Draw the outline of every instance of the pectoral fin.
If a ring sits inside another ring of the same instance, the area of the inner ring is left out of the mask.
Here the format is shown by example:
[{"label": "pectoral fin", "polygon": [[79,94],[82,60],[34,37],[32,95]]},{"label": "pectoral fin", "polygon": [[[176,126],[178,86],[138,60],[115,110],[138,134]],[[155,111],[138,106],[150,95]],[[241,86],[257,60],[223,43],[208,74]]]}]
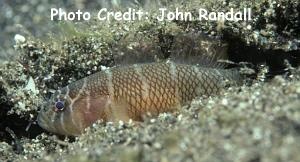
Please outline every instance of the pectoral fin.
[{"label": "pectoral fin", "polygon": [[108,104],[106,108],[107,121],[117,122],[120,121],[128,122],[131,118],[130,119],[129,111],[128,111],[130,107],[128,103],[124,100],[120,100],[116,101],[110,101],[112,102]]}]

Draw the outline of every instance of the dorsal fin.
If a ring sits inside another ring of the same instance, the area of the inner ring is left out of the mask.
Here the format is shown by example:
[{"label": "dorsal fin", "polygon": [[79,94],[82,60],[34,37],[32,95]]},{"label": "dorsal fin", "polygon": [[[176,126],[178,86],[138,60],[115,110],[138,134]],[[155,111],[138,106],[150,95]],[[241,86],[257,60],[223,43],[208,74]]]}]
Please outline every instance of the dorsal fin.
[{"label": "dorsal fin", "polygon": [[186,64],[195,65],[203,67],[216,68],[221,68],[221,69],[226,67],[226,66],[231,63],[225,60],[217,59],[213,57],[208,56],[204,54],[205,55],[195,55],[197,56],[191,55],[183,55],[179,57],[173,58],[172,56],[169,60],[175,63],[180,64]]},{"label": "dorsal fin", "polygon": [[138,64],[146,63],[150,63],[155,62],[159,59],[157,59],[157,55],[149,53],[145,53],[143,52],[139,53],[136,51],[129,53],[123,53],[118,55],[114,55],[115,66],[116,65],[120,66],[125,65],[130,65],[140,63]]},{"label": "dorsal fin", "polygon": [[207,67],[211,67],[222,68],[227,65],[223,62],[218,61],[221,60],[226,60],[227,58],[227,44],[216,38],[211,38],[200,33],[189,33],[187,34],[182,34],[175,37],[172,48],[171,49],[171,54],[170,58],[173,62],[187,64],[192,64]]},{"label": "dorsal fin", "polygon": [[[216,38],[212,38],[205,35],[201,33],[186,33],[175,35],[170,46],[169,52],[171,57],[168,59],[176,63],[197,65],[205,67],[209,67],[222,68],[226,66],[226,63],[218,61],[227,59],[227,44]],[[139,63],[148,63],[160,61],[166,57],[161,50],[158,44],[150,41],[146,39],[138,38],[135,39],[131,38],[124,38],[119,41],[113,49],[114,60],[116,65],[129,65]]]},{"label": "dorsal fin", "polygon": [[113,54],[116,66],[117,65],[129,65],[139,63],[149,63],[153,62],[158,61],[158,58],[162,58],[162,53],[158,45],[158,44],[147,38],[142,37],[141,35],[137,34],[138,35],[129,36],[125,37],[118,41],[112,49],[113,49]]}]

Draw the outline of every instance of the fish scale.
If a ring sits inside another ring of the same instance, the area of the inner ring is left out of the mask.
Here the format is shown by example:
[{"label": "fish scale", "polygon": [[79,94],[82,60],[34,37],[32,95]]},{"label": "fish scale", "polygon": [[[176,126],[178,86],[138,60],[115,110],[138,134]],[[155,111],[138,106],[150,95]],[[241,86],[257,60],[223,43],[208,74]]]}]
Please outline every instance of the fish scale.
[{"label": "fish scale", "polygon": [[[209,96],[217,93],[226,85],[224,83],[237,84],[241,81],[238,71],[203,67],[194,65],[182,64],[178,64],[170,61],[165,63],[156,63],[140,64],[116,67],[103,71],[97,73],[70,84],[54,94],[48,103],[46,103],[41,110],[38,117],[38,122],[41,127],[51,132],[68,135],[77,135],[83,132],[84,129],[89,126],[97,120],[110,121],[127,120],[132,119],[138,121],[143,120],[143,115],[150,114],[155,116],[163,112],[170,112],[178,110],[184,104],[199,96]],[[59,110],[54,106],[56,102],[62,102],[64,106],[63,110]]]}]

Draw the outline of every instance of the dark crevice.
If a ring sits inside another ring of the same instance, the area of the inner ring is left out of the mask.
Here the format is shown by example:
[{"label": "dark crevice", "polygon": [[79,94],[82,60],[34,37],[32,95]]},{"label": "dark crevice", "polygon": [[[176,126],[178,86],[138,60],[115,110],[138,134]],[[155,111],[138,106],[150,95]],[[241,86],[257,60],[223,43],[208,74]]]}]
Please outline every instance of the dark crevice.
[{"label": "dark crevice", "polygon": [[[286,51],[285,51],[281,49],[263,49],[256,45],[251,44],[247,45],[240,37],[232,35],[228,33],[224,33],[224,35],[223,39],[228,42],[228,52],[229,60],[233,61],[234,62],[248,62],[254,65],[254,67],[259,67],[257,66],[261,64],[265,64],[270,67],[269,68],[269,76],[272,77],[275,75],[283,74],[287,72],[288,72],[285,61],[286,60],[294,67],[299,66],[300,62],[300,50]],[[257,68],[254,70],[258,70]]]},{"label": "dark crevice", "polygon": [[[31,122],[24,118],[19,115],[15,114],[8,115],[8,111],[10,110],[12,106],[8,101],[4,100],[5,96],[6,95],[4,90],[0,88],[0,142],[6,142],[11,144],[14,143],[18,143],[15,141],[17,141],[22,137],[26,137],[31,139],[35,137],[43,132],[42,128],[41,128],[36,124],[33,121]],[[18,148],[16,144],[12,146],[16,146],[16,148]]]}]

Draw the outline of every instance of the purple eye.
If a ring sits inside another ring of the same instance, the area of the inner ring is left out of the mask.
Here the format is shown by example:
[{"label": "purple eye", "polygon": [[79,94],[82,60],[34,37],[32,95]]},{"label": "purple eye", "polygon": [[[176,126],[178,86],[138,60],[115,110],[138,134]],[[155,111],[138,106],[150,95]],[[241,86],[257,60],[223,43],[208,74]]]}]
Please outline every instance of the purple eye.
[{"label": "purple eye", "polygon": [[65,106],[63,101],[57,101],[55,104],[55,108],[60,111],[62,111],[64,109],[64,105]]}]

